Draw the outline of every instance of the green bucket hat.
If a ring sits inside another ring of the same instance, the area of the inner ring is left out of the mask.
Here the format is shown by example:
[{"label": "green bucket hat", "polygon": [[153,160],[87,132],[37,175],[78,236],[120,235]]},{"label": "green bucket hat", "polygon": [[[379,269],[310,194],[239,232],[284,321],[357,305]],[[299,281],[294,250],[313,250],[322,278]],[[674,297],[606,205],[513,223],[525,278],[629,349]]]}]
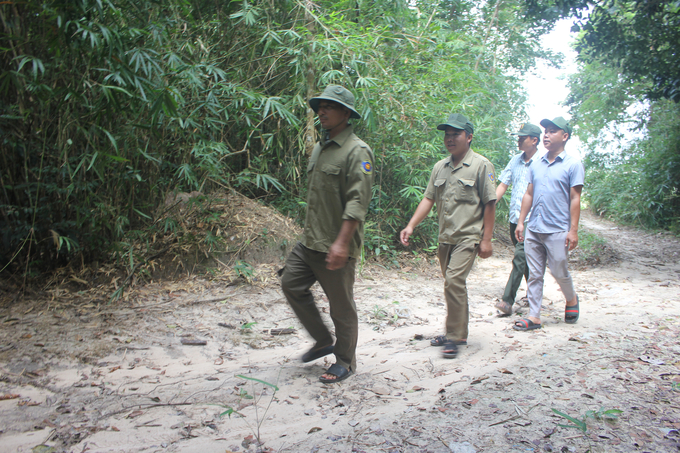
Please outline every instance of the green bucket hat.
[{"label": "green bucket hat", "polygon": [[547,119],[543,119],[539,124],[545,128],[552,125],[568,133],[571,138],[572,132],[571,127],[566,120],[562,117],[557,117],[552,120]]},{"label": "green bucket hat", "polygon": [[361,117],[354,107],[355,97],[350,91],[343,87],[338,85],[328,85],[322,93],[322,94],[309,100],[309,104],[315,113],[318,113],[318,107],[321,100],[334,101],[348,108],[352,112],[350,118],[360,119]]},{"label": "green bucket hat", "polygon": [[528,136],[535,137],[540,139],[541,133],[541,129],[537,126],[533,124],[529,123],[523,123],[518,132],[511,133],[511,135],[522,136]]},{"label": "green bucket hat", "polygon": [[471,134],[475,133],[474,132],[474,128],[472,123],[463,114],[453,113],[449,115],[446,123],[440,124],[436,128],[443,131],[447,129],[445,128],[448,126],[458,129],[462,129]]}]

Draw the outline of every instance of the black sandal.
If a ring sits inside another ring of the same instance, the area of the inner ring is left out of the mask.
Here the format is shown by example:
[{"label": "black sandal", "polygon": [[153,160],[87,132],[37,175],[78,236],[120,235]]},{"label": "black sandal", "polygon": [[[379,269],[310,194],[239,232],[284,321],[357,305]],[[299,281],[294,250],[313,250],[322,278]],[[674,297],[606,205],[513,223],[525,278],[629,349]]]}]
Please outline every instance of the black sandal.
[{"label": "black sandal", "polygon": [[353,374],[351,370],[349,370],[343,366],[335,363],[324,373],[329,374],[337,377],[334,379],[330,379],[320,376],[319,379],[322,383],[332,383],[339,382],[344,380]]},{"label": "black sandal", "polygon": [[[433,346],[443,346],[446,339],[446,335],[438,335],[433,338],[429,343]],[[467,340],[458,340],[454,343],[458,346],[466,346],[467,344]]]},{"label": "black sandal", "polygon": [[565,306],[565,323],[574,324],[578,321],[580,313],[579,302],[578,294],[576,297],[577,301],[576,306]]},{"label": "black sandal", "polygon": [[309,362],[333,353],[334,349],[334,345],[331,345],[315,349],[316,345],[302,356],[302,361],[305,363]]},{"label": "black sandal", "polygon": [[455,341],[448,339],[447,338],[444,342],[443,347],[443,352],[442,350],[443,357],[448,359],[455,358],[457,355],[458,349]]}]

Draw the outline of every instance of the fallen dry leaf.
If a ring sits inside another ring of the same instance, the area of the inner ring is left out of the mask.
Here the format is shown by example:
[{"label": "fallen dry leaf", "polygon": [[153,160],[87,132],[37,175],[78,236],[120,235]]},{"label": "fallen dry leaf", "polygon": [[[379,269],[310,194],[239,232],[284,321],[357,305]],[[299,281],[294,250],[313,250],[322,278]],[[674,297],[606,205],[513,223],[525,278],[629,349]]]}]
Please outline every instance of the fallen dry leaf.
[{"label": "fallen dry leaf", "polygon": [[375,387],[371,389],[368,389],[379,395],[388,395],[392,392],[387,388],[383,387]]},{"label": "fallen dry leaf", "polygon": [[186,345],[202,346],[207,344],[207,340],[191,339],[182,338],[181,340],[181,344]]},{"label": "fallen dry leaf", "polygon": [[639,359],[640,360],[644,362],[649,363],[655,365],[665,365],[664,361],[647,356],[640,356]]},{"label": "fallen dry leaf", "polygon": [[139,416],[143,414],[144,412],[140,410],[135,410],[137,411],[134,411],[129,414],[128,414],[126,418],[134,418]]},{"label": "fallen dry leaf", "polygon": [[5,393],[7,394],[0,395],[0,401],[3,400],[15,399],[20,397],[20,395],[18,394],[13,394]]}]

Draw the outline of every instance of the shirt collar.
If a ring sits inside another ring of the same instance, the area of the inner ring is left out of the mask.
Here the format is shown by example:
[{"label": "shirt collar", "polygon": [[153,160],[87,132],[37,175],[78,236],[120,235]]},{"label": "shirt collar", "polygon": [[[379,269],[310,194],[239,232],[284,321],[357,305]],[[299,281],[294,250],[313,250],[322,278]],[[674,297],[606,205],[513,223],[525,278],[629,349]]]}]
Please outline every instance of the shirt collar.
[{"label": "shirt collar", "polygon": [[[563,150],[560,154],[556,156],[555,160],[556,162],[559,158],[560,161],[564,161],[566,159],[567,155],[567,154],[566,150]],[[548,153],[547,151],[541,158],[543,160],[549,164],[551,164],[550,163],[547,157]]]},{"label": "shirt collar", "polygon": [[322,147],[326,145],[331,142],[335,142],[339,147],[343,146],[353,132],[353,127],[350,123],[346,128],[333,138],[334,139],[325,140],[326,133],[328,132],[324,131],[324,136],[321,142]]},{"label": "shirt collar", "polygon": [[534,154],[529,161],[527,161],[525,160],[526,154],[523,150],[520,158],[521,163],[527,166],[531,165],[532,162],[537,159],[538,153],[539,152],[534,153]]},{"label": "shirt collar", "polygon": [[[473,155],[474,153],[471,148],[470,148],[459,165],[459,166],[452,169],[456,170],[455,169],[460,167],[460,166],[464,165],[468,167],[472,164]],[[450,156],[446,163],[446,166],[454,167],[453,166],[452,156]]]}]

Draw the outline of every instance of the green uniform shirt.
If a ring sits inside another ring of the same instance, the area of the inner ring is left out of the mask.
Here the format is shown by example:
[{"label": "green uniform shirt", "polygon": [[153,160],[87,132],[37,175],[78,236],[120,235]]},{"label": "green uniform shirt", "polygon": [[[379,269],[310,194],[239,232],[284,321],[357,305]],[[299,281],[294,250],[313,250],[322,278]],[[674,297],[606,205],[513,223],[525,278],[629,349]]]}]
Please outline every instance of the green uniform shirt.
[{"label": "green uniform shirt", "polygon": [[349,245],[349,257],[359,258],[363,239],[363,225],[372,194],[374,156],[370,147],[357,137],[353,132],[351,124],[331,140],[318,142],[313,149],[308,166],[308,186],[307,209],[304,234],[302,244],[309,249],[326,253],[339,234],[343,220],[355,220],[360,223]]},{"label": "green uniform shirt", "polygon": [[493,165],[489,160],[470,149],[455,169],[450,156],[436,163],[434,167],[424,197],[435,200],[437,208],[439,227],[439,243],[448,244],[455,244],[465,239],[473,239],[480,242],[483,234],[483,217],[485,204],[496,199],[495,171]]}]

